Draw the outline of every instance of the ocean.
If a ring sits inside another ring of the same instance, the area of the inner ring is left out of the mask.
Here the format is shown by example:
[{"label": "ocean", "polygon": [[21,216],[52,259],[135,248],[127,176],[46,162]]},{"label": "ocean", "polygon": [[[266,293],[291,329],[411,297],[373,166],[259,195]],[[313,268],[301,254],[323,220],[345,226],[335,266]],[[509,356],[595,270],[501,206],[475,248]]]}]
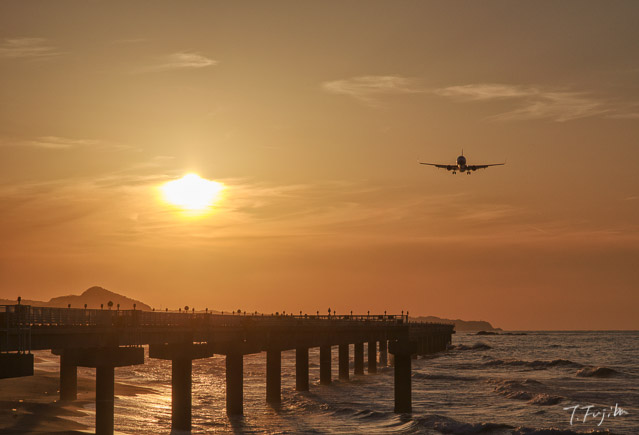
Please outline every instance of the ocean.
[{"label": "ocean", "polygon": [[[333,383],[327,386],[319,385],[319,349],[310,350],[310,393],[295,392],[295,351],[282,352],[282,404],[276,409],[265,402],[265,354],[247,355],[244,359],[244,416],[230,419],[225,414],[225,360],[223,355],[193,362],[193,433],[356,434],[556,434],[592,433],[639,434],[639,332],[588,331],[584,332],[525,332],[513,334],[485,335],[458,333],[453,336],[453,343],[447,351],[412,361],[413,414],[408,415],[393,414],[393,371],[391,367],[379,369],[377,374],[354,376],[347,382],[338,381],[337,348],[333,349]],[[128,434],[171,433],[171,367],[168,361],[148,359],[144,365],[115,369],[116,382],[149,388],[148,393],[116,397],[115,424],[118,433]],[[57,370],[56,357],[47,352],[37,352],[40,361],[35,368]],[[85,416],[71,418],[94,428],[94,403],[83,406]],[[81,368],[78,376],[95,377],[94,370]]]}]

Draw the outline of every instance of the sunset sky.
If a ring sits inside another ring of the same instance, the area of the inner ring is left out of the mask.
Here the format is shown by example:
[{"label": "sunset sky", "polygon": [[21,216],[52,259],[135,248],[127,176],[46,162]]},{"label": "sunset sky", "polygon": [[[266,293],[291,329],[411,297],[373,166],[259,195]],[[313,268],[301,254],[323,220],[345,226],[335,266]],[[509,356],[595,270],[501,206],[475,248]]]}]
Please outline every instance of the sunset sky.
[{"label": "sunset sky", "polygon": [[[0,298],[48,299],[98,285],[157,307],[260,311],[396,312],[488,321],[505,329],[639,329],[639,1],[566,1],[561,2],[347,1],[198,2],[194,1],[19,1],[0,2]],[[160,185],[191,173],[225,185],[209,213],[187,213],[163,200]],[[416,162],[453,163],[463,148],[470,164],[507,162],[506,166],[457,175]]]}]

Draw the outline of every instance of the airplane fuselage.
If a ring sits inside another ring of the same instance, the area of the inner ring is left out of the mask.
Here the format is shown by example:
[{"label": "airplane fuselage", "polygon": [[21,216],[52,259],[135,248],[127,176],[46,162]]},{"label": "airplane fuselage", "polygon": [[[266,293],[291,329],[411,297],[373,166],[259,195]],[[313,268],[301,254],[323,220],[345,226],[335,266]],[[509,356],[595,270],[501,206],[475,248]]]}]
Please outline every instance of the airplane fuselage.
[{"label": "airplane fuselage", "polygon": [[461,156],[458,156],[456,161],[457,165],[457,170],[461,172],[465,172],[467,169],[467,163],[466,159],[463,155],[459,155]]}]

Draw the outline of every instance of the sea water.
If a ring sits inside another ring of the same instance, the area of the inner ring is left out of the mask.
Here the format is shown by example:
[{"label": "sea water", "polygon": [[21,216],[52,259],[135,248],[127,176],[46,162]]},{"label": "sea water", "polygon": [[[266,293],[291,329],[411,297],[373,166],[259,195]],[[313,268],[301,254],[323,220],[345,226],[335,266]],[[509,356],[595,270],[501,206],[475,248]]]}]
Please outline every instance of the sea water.
[{"label": "sea water", "polygon": [[[332,385],[319,385],[319,350],[310,349],[310,392],[295,392],[295,351],[282,352],[282,403],[277,408],[267,404],[265,398],[265,354],[245,355],[244,360],[244,417],[227,418],[225,411],[225,357],[220,356],[194,361],[192,397],[193,433],[366,434],[553,434],[596,433],[639,434],[639,332],[525,332],[509,335],[478,335],[474,333],[456,333],[447,351],[412,361],[413,413],[401,415],[393,413],[393,367],[379,369],[377,374],[353,376],[349,381],[338,381],[337,348],[333,348]],[[118,432],[128,434],[171,433],[171,362],[147,358],[144,365],[115,369],[116,382],[149,388],[148,393],[115,397],[115,425]],[[94,404],[83,407],[86,416],[75,419],[93,428],[95,420]],[[79,376],[94,376],[93,369],[79,369]],[[42,352],[43,364],[55,357]]]}]

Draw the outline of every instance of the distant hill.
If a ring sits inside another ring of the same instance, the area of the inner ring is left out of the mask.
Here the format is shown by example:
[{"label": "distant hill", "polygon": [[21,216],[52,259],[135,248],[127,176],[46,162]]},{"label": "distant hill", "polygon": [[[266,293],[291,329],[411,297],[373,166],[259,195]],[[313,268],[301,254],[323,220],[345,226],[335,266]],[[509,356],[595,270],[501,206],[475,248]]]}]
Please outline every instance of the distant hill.
[{"label": "distant hill", "polygon": [[501,331],[501,328],[494,328],[489,322],[485,321],[466,321],[459,319],[452,320],[450,319],[445,319],[433,316],[424,316],[422,317],[410,317],[411,320],[426,322],[430,322],[453,323],[455,326],[455,330],[460,332],[469,331]]},{"label": "distant hill", "polygon": [[[65,308],[70,304],[72,308],[83,308],[86,303],[88,308],[99,309],[101,304],[104,304],[105,310],[109,301],[112,301],[114,308],[120,303],[120,310],[133,309],[133,304],[136,304],[136,309],[150,311],[151,307],[144,303],[124,296],[97,286],[85,290],[81,295],[74,295],[62,296],[53,298],[48,301],[22,300],[21,304],[36,306],[58,307]],[[16,300],[10,300],[0,299],[0,304],[16,304]]]}]

